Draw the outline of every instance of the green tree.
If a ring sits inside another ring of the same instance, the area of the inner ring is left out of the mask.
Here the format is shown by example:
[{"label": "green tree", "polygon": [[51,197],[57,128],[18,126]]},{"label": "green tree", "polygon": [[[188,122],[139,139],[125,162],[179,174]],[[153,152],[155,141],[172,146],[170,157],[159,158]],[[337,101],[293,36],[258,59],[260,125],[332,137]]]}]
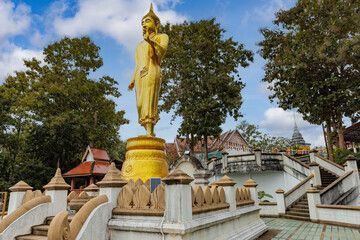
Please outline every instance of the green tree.
[{"label": "green tree", "polygon": [[302,114],[304,119],[314,124],[320,124],[326,121],[328,136],[332,136],[330,127],[336,132],[337,142],[340,148],[345,148],[343,133],[343,124],[342,120],[344,116],[352,117],[360,108],[360,86],[358,82],[360,75],[359,57],[360,53],[360,37],[359,33],[360,15],[360,2],[356,0],[298,0],[295,6],[287,11],[281,10],[276,14],[275,29],[264,29],[260,30],[265,39],[259,43],[261,48],[260,53],[267,62],[265,66],[265,76],[262,81],[270,83],[270,89],[275,92],[269,99],[278,101],[279,106],[285,109],[295,109]]},{"label": "green tree", "polygon": [[245,120],[244,120],[240,122],[240,123],[237,127],[237,128],[241,134],[249,144],[251,148],[262,147],[260,148],[274,149],[278,149],[287,148],[291,143],[291,139],[290,139],[283,137],[276,137],[261,133],[261,132],[258,125],[251,124],[249,123]]},{"label": "green tree", "polygon": [[118,131],[120,126],[128,122],[124,117],[124,111],[115,111],[116,103],[110,98],[118,98],[120,94],[116,87],[117,82],[109,76],[104,76],[96,80],[90,79],[90,74],[98,69],[104,64],[99,54],[100,48],[93,43],[88,37],[74,38],[65,38],[46,47],[43,52],[44,61],[33,59],[24,61],[27,70],[8,77],[5,82],[0,88],[0,100],[6,102],[9,111],[0,118],[0,126],[2,133],[8,136],[1,145],[14,160],[14,164],[18,169],[17,173],[31,181],[37,176],[38,181],[34,181],[34,184],[41,187],[51,176],[48,171],[52,171],[59,165],[64,172],[77,165],[87,145],[107,149],[115,157],[113,153],[120,143]]},{"label": "green tree", "polygon": [[213,19],[194,22],[185,22],[181,24],[173,25],[168,24],[162,27],[162,32],[168,34],[170,41],[166,55],[162,63],[163,75],[163,82],[161,88],[161,97],[162,103],[159,109],[166,112],[174,111],[173,118],[180,117],[182,121],[177,133],[181,136],[185,136],[188,140],[190,151],[193,152],[193,146],[198,140],[202,139],[204,148],[205,158],[207,158],[207,142],[208,136],[218,136],[221,132],[220,125],[225,122],[228,115],[236,119],[241,116],[240,109],[242,102],[241,91],[245,85],[238,74],[238,66],[245,67],[253,60],[252,52],[244,49],[243,45],[236,42],[231,38],[224,38],[225,30]]}]

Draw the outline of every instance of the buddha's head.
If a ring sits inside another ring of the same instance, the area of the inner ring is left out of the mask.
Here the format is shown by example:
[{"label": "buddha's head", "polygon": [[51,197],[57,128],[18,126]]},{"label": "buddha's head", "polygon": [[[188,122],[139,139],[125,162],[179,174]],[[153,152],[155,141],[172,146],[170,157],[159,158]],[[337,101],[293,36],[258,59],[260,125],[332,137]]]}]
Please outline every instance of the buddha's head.
[{"label": "buddha's head", "polygon": [[160,26],[160,20],[155,14],[153,11],[153,7],[152,4],[151,4],[149,12],[143,17],[141,22],[143,30],[143,34],[145,35],[146,31],[149,31],[149,33],[157,33]]}]

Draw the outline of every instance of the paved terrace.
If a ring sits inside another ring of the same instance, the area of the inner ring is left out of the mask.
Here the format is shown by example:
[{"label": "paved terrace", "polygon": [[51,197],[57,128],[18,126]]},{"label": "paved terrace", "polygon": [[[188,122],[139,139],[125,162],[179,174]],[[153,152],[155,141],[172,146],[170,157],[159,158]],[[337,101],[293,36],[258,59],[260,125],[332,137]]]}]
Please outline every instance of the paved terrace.
[{"label": "paved terrace", "polygon": [[360,239],[360,234],[359,229],[328,225],[302,221],[286,219],[276,218],[263,218],[264,221],[269,228],[269,231],[257,240],[271,240],[299,239],[306,240],[310,239],[313,240],[330,240],[339,239],[343,240],[348,239]]}]

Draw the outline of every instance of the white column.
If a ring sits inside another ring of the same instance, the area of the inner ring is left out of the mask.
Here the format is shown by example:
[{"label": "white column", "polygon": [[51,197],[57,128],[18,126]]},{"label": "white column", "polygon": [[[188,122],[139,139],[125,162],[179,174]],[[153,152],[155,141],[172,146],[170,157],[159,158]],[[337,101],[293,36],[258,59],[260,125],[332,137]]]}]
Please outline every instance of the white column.
[{"label": "white column", "polygon": [[209,185],[209,178],[211,175],[211,171],[205,170],[196,170],[193,175],[195,179],[195,183],[196,185],[200,185],[202,187]]},{"label": "white column", "polygon": [[259,148],[257,148],[254,150],[255,158],[256,162],[259,167],[261,167],[262,163],[261,165],[261,157],[262,153],[260,152],[263,151]]},{"label": "white column", "polygon": [[9,214],[22,205],[22,201],[25,194],[27,190],[32,190],[33,188],[23,181],[19,181],[18,183],[8,189],[11,191],[9,199],[8,213],[6,214]]},{"label": "white column", "polygon": [[46,195],[50,196],[51,198],[52,203],[49,208],[48,211],[48,215],[53,216],[54,216],[58,213],[64,210],[66,210],[67,202],[67,191],[70,187],[70,185],[66,183],[61,175],[61,171],[59,167],[54,176],[47,185],[44,186],[44,189],[46,189]]},{"label": "white column", "polygon": [[310,158],[310,162],[316,162],[316,158],[315,155],[317,152],[318,151],[314,149],[310,151],[309,154]]},{"label": "white column", "polygon": [[284,190],[283,191],[280,187],[275,193],[276,193],[277,202],[278,214],[280,215],[284,215],[286,212],[286,207],[285,203]]},{"label": "white column", "polygon": [[101,181],[96,184],[100,187],[99,196],[106,194],[109,202],[115,207],[117,206],[117,199],[119,194],[122,189],[123,186],[127,184],[126,180],[120,177],[119,173],[118,173],[114,162],[112,162],[107,173]]},{"label": "white column", "polygon": [[258,191],[257,187],[258,185],[254,180],[250,179],[249,179],[242,185],[245,187],[249,188],[251,196],[251,199],[255,201],[254,205],[257,206],[259,206]]},{"label": "white column", "polygon": [[229,177],[225,175],[216,183],[218,186],[222,186],[224,190],[226,198],[226,202],[230,204],[230,206],[229,210],[231,211],[235,211],[237,206],[236,205],[236,194],[234,185],[237,183],[232,179]]},{"label": "white column", "polygon": [[316,205],[321,203],[320,195],[320,191],[313,187],[312,187],[307,190],[308,205],[309,207],[310,219],[313,220],[319,220],[319,217]]},{"label": "white column", "polygon": [[314,175],[313,180],[313,186],[316,187],[320,187],[322,186],[320,170],[319,165],[317,162],[312,162],[309,164],[310,170],[310,172]]},{"label": "white column", "polygon": [[352,155],[349,155],[346,160],[347,160],[347,164],[346,171],[353,171],[352,177],[353,179],[353,184],[357,186],[360,186],[359,172],[358,169],[357,162],[356,158]]},{"label": "white column", "polygon": [[178,169],[169,175],[162,180],[166,184],[165,189],[165,222],[178,223],[190,221],[192,220],[192,207],[191,186],[189,185],[194,179],[182,171]]}]

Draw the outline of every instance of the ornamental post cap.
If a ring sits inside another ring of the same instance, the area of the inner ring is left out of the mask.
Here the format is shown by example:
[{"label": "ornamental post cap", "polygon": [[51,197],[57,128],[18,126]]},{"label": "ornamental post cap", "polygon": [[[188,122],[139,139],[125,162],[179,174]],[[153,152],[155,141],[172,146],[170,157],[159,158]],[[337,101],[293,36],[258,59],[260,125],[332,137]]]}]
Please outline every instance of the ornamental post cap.
[{"label": "ornamental post cap", "polygon": [[280,188],[279,188],[274,192],[277,193],[282,193],[282,194],[286,192]]},{"label": "ornamental post cap", "polygon": [[70,185],[66,183],[64,179],[61,174],[61,169],[59,168],[58,167],[54,176],[47,185],[46,184],[43,188],[47,190],[67,190],[69,187],[70,189]]},{"label": "ornamental post cap", "polygon": [[118,173],[114,162],[112,162],[108,170],[108,171],[102,180],[96,184],[101,188],[112,187],[122,187],[127,184],[127,181],[125,179],[121,178],[120,174]]},{"label": "ornamental post cap", "polygon": [[31,190],[34,188],[30,186],[25,182],[23,181],[20,181],[13,186],[9,188],[10,191],[15,192],[26,192],[27,190]]},{"label": "ornamental post cap", "polygon": [[84,187],[84,191],[98,191],[99,189],[99,187],[98,186],[94,184],[91,184],[85,188]]},{"label": "ornamental post cap", "polygon": [[161,180],[167,185],[174,185],[179,184],[186,185],[190,183],[195,179],[188,175],[184,172],[179,169],[177,169],[171,173],[166,177]]},{"label": "ornamental post cap", "polygon": [[314,161],[310,163],[309,166],[318,166],[320,165],[316,162]]},{"label": "ornamental post cap", "polygon": [[216,182],[216,185],[224,187],[228,186],[232,186],[236,185],[236,181],[235,181],[226,175],[224,175],[220,180]]},{"label": "ornamental post cap", "polygon": [[319,190],[318,189],[314,187],[310,187],[310,188],[306,190],[306,193],[318,193],[321,191]]},{"label": "ornamental post cap", "polygon": [[249,179],[242,185],[245,187],[255,187],[259,185],[254,181],[254,180],[250,178],[251,179]]},{"label": "ornamental post cap", "polygon": [[349,156],[345,159],[348,161],[350,160],[351,161],[356,161],[357,160],[356,157],[350,154],[351,155],[347,155]]}]

